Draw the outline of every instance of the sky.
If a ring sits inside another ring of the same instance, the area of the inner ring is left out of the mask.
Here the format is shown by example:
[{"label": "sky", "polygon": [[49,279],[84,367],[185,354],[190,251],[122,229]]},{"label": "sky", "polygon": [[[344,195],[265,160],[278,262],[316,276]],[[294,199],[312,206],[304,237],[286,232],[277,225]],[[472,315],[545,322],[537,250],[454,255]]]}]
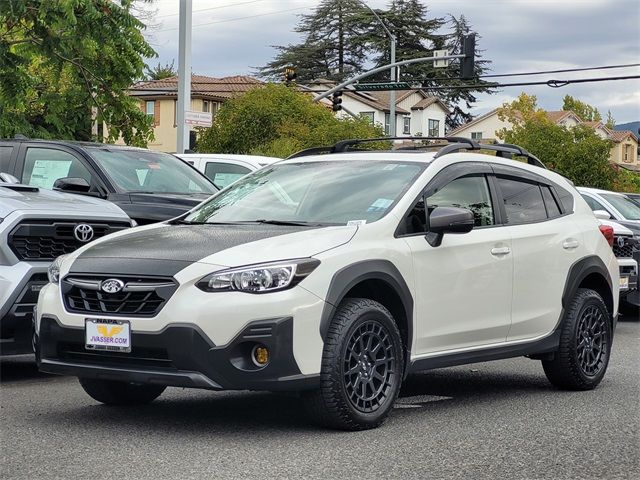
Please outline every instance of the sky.
[{"label": "sky", "polygon": [[[483,58],[492,60],[491,73],[497,74],[640,63],[640,2],[636,0],[423,0],[430,14],[437,17],[464,14],[480,37],[477,45],[484,50]],[[297,43],[302,39],[294,30],[300,14],[311,12],[320,0],[193,0],[192,73],[217,77],[255,74],[254,68],[266,64],[276,54],[273,46]],[[472,111],[475,116],[515,99],[522,90],[537,96],[539,105],[548,110],[561,110],[564,95],[569,94],[597,107],[605,118],[609,109],[619,124],[640,120],[640,79],[571,85],[556,89],[545,86],[511,87],[500,90],[497,94],[480,96]],[[145,35],[159,57],[148,61],[150,65],[174,61],[177,67],[179,0],[155,0],[149,11],[149,27]],[[554,74],[532,77],[514,77],[503,81],[591,78],[640,74],[640,66],[622,69]],[[384,8],[388,0],[365,0],[372,8]]]}]

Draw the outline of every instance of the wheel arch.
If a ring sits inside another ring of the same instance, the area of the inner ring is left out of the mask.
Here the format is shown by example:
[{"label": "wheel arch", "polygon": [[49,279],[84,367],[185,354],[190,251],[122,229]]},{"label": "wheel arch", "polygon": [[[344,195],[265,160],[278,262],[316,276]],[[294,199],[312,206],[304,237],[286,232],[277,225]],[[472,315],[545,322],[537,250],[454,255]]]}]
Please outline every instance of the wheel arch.
[{"label": "wheel arch", "polygon": [[593,255],[581,259],[573,264],[570,268],[562,298],[562,303],[563,315],[569,304],[579,288],[588,288],[594,290],[602,297],[609,312],[612,328],[615,324],[614,311],[613,287],[610,274],[603,261],[597,256]]},{"label": "wheel arch", "polygon": [[414,302],[410,291],[402,275],[392,262],[385,260],[366,260],[349,265],[336,272],[330,283],[320,323],[320,332],[322,339],[326,339],[328,329],[336,309],[345,298],[367,298],[378,302],[385,306],[392,314],[400,331],[405,352],[405,365],[409,362],[413,337],[413,316]]}]

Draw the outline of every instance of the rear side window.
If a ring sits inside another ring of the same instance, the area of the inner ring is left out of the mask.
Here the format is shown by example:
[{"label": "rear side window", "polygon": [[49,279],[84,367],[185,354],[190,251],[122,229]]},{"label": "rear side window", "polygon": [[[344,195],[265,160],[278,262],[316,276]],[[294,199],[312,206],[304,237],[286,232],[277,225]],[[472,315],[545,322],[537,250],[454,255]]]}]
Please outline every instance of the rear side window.
[{"label": "rear side window", "polygon": [[239,165],[219,162],[207,162],[204,173],[218,188],[222,189],[239,179],[245,175],[251,172],[251,170],[245,167]]},{"label": "rear side window", "polygon": [[9,171],[10,161],[13,149],[13,146],[0,146],[0,172],[9,173],[13,173]]},{"label": "rear side window", "polygon": [[503,177],[496,177],[501,190],[508,224],[514,225],[546,220],[547,216],[545,206],[540,187],[537,183]]},{"label": "rear side window", "polygon": [[542,185],[541,189],[548,217],[551,218],[556,218],[562,214],[558,205],[551,191],[550,187]]}]

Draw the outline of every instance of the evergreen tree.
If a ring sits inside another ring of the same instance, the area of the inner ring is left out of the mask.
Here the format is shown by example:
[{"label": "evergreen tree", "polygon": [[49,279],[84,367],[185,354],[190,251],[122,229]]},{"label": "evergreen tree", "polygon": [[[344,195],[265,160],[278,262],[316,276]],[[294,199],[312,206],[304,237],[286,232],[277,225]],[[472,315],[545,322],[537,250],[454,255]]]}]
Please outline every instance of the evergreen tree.
[{"label": "evergreen tree", "polygon": [[258,68],[258,73],[261,77],[277,81],[281,80],[285,67],[294,66],[300,82],[321,78],[339,81],[361,72],[366,60],[367,51],[363,36],[367,30],[367,18],[362,5],[358,0],[322,0],[312,14],[303,14],[295,31],[303,35],[303,42],[299,44],[275,47],[278,51],[275,58],[265,66]]}]

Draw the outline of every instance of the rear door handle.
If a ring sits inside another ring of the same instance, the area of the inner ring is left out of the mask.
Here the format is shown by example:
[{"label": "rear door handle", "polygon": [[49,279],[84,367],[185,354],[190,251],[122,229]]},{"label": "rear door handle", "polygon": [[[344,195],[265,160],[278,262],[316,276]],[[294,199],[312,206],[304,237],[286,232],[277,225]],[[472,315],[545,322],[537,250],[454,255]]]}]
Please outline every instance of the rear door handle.
[{"label": "rear door handle", "polygon": [[509,247],[505,246],[506,247],[496,247],[491,249],[491,254],[497,256],[509,254],[511,251]]},{"label": "rear door handle", "polygon": [[563,248],[567,250],[578,248],[579,244],[578,240],[574,239],[568,239],[563,242]]}]

